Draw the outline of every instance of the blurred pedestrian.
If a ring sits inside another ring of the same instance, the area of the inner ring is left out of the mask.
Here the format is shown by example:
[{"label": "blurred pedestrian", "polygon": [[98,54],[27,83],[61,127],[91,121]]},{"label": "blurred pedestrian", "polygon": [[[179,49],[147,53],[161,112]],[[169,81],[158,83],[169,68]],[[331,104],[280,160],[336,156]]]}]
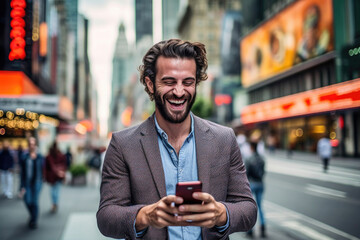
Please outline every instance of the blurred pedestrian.
[{"label": "blurred pedestrian", "polygon": [[99,148],[96,148],[93,153],[88,162],[89,170],[88,177],[88,181],[90,186],[98,187],[100,183],[100,170],[102,163],[101,157],[101,153]]},{"label": "blurred pedestrian", "polygon": [[251,155],[251,151],[250,146],[248,142],[247,138],[244,132],[243,131],[239,131],[236,137],[237,142],[239,146],[241,153],[243,159],[245,159]]},{"label": "blurred pedestrian", "polygon": [[70,146],[68,146],[65,154],[66,158],[66,165],[67,167],[65,179],[65,184],[69,184],[71,179],[70,167],[73,161],[73,155],[72,155]]},{"label": "blurred pedestrian", "polygon": [[[251,156],[245,159],[245,163],[247,176],[250,183],[250,187],[253,194],[257,203],[260,219],[260,225],[261,237],[266,237],[265,220],[264,213],[262,205],[263,194],[264,190],[264,184],[263,180],[265,172],[265,162],[262,155],[259,154],[257,150],[258,148],[258,143],[255,141],[250,141],[250,147],[252,152]],[[247,236],[253,237],[253,230],[247,231]]]},{"label": "blurred pedestrian", "polygon": [[[23,147],[21,143],[19,143],[16,153],[15,170],[15,174],[21,174],[21,162],[24,157],[24,156],[26,152],[23,148]],[[14,180],[14,184],[15,182],[19,185],[16,188],[17,193],[16,193],[18,198],[21,199],[23,198],[23,193],[21,190],[21,181],[15,181]],[[19,178],[15,177],[15,179],[21,179],[21,177]]]},{"label": "blurred pedestrian", "polygon": [[29,152],[22,157],[20,161],[21,171],[21,191],[27,208],[30,215],[30,219],[28,225],[31,229],[35,229],[37,226],[37,222],[39,210],[39,197],[42,186],[43,174],[43,169],[44,159],[42,155],[38,153],[37,146],[37,139],[31,136],[28,140],[28,144]]},{"label": "blurred pedestrian", "polygon": [[269,135],[268,135],[267,139],[267,143],[269,151],[271,154],[275,153],[276,145],[276,139],[275,135],[271,134]]},{"label": "blurred pedestrian", "polygon": [[[249,142],[255,142],[257,143],[257,147],[256,151],[259,155],[264,156],[265,156],[265,144],[263,140],[262,139],[262,134],[260,130],[258,128],[251,133],[249,140]],[[252,155],[252,150],[251,153]]]},{"label": "blurred pedestrian", "polygon": [[51,192],[52,206],[51,211],[52,213],[56,213],[58,209],[59,199],[60,190],[62,182],[65,180],[65,174],[67,167],[66,156],[60,152],[60,151],[57,146],[57,142],[55,141],[52,145],[47,156],[45,160],[45,172],[44,170],[46,180],[51,186]]},{"label": "blurred pedestrian", "polygon": [[11,199],[13,198],[13,188],[14,180],[13,176],[14,166],[14,158],[10,151],[10,144],[6,139],[3,143],[3,149],[1,153],[0,154],[0,167],[1,183],[2,193],[6,198]]},{"label": "blurred pedestrian", "polygon": [[72,163],[72,159],[73,157],[71,151],[70,146],[68,146],[65,154],[66,158],[66,163],[67,169],[69,169]]},{"label": "blurred pedestrian", "polygon": [[321,159],[323,164],[323,171],[326,173],[328,169],[329,162],[332,155],[332,148],[331,144],[330,139],[326,137],[326,134],[324,134],[317,144],[317,152]]},{"label": "blurred pedestrian", "polygon": [[[143,63],[140,67],[140,80],[151,100],[155,100],[155,112],[147,119],[138,125],[113,134],[106,154],[102,173],[101,198],[97,216],[98,227],[103,234],[113,238],[146,239],[228,239],[231,233],[250,230],[256,221],[256,204],[251,193],[240,151],[233,130],[195,116],[190,110],[196,98],[197,84],[207,79],[207,62],[205,46],[201,43],[193,43],[176,39],[170,39],[156,44],[148,50],[143,59]],[[197,192],[192,195],[195,199],[200,200],[203,204],[183,204],[184,198],[174,195],[177,182],[202,181],[202,192]]]}]

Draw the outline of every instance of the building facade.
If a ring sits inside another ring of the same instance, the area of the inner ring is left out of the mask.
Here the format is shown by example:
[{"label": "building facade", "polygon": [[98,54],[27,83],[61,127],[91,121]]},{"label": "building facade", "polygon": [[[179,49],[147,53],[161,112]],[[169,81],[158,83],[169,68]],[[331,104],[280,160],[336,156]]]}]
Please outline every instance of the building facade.
[{"label": "building facade", "polygon": [[[91,91],[89,62],[87,56],[87,20],[83,17],[78,18],[77,7],[77,1],[53,0],[5,0],[0,3],[1,14],[0,19],[0,83],[1,87],[0,94],[0,142],[6,139],[10,141],[13,147],[20,145],[27,146],[26,138],[31,135],[38,138],[42,153],[46,153],[51,142],[57,139],[65,144],[75,139],[80,134],[75,131],[75,125],[86,118],[92,116],[89,96]],[[74,22],[69,23],[67,17],[71,15]],[[84,112],[82,116],[78,116],[78,112]],[[77,30],[79,26],[81,33]]]},{"label": "building facade", "polygon": [[259,6],[264,7],[258,15],[251,18],[244,17],[247,33],[241,40],[241,81],[248,94],[249,105],[242,110],[241,115],[242,125],[246,127],[249,131],[260,130],[263,134],[264,139],[269,136],[277,138],[277,148],[302,151],[315,152],[317,142],[321,136],[325,135],[331,138],[335,154],[343,156],[360,156],[360,131],[359,126],[360,118],[359,91],[360,63],[358,53],[360,34],[360,19],[356,14],[360,9],[360,2],[351,0],[343,1],[331,0],[282,1],[258,1]]}]

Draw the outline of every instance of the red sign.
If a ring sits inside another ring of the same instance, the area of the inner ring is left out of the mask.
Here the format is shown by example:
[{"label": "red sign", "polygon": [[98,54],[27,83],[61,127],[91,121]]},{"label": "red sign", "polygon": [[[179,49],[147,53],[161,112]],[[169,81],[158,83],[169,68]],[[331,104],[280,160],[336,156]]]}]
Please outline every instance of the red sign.
[{"label": "red sign", "polygon": [[219,94],[215,95],[215,103],[217,106],[226,105],[230,104],[232,101],[232,99],[230,95],[224,94]]},{"label": "red sign", "polygon": [[250,105],[244,108],[241,114],[243,124],[261,122],[278,119],[317,113],[360,107],[360,78],[353,80],[325,87],[300,93],[279,98]]},{"label": "red sign", "polygon": [[11,8],[10,16],[12,19],[10,23],[11,28],[10,35],[11,40],[10,47],[9,60],[12,61],[17,60],[21,60],[25,59],[26,55],[25,50],[26,43],[24,37],[25,39],[25,22],[23,18],[24,18],[26,13],[25,11],[26,5],[26,1],[24,0],[12,0],[10,4]]}]

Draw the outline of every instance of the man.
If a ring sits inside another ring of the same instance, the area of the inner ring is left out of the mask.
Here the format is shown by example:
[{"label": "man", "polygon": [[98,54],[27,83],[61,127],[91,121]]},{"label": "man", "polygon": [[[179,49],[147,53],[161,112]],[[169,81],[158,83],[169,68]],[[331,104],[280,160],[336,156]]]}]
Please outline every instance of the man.
[{"label": "man", "polygon": [[324,173],[326,173],[328,169],[329,162],[332,154],[332,148],[331,144],[330,139],[326,137],[326,134],[323,134],[322,138],[318,141],[317,146],[317,152],[321,159],[323,163],[323,169]]},{"label": "man", "polygon": [[[245,159],[246,174],[250,183],[251,190],[256,200],[259,212],[260,220],[260,225],[261,237],[264,238],[266,237],[265,226],[265,221],[264,212],[262,206],[262,202],[264,189],[264,185],[265,163],[263,155],[259,154],[258,149],[258,140],[253,139],[250,143],[251,155]],[[253,237],[253,230],[247,231],[247,236]]]},{"label": "man", "polygon": [[[132,239],[138,238],[147,239],[228,239],[229,234],[239,231],[249,231],[256,222],[257,207],[252,197],[238,145],[233,130],[199,118],[189,112],[195,100],[197,83],[206,79],[207,59],[204,45],[200,43],[191,43],[176,39],[156,43],[143,57],[143,65],[139,67],[141,75],[140,79],[151,99],[155,101],[155,113],[141,124],[113,134],[112,139],[107,150],[103,167],[100,205],[97,214],[98,227],[103,234],[110,237]],[[191,181],[200,180],[203,184],[202,193],[194,193],[193,197],[204,202],[201,204],[181,204],[184,199],[175,196],[175,186],[177,182]]]},{"label": "man", "polygon": [[37,140],[33,137],[29,137],[28,142],[29,152],[22,158],[20,162],[21,170],[21,195],[25,194],[24,195],[24,201],[30,216],[30,219],[28,224],[29,228],[33,229],[37,228],[37,222],[39,214],[39,196],[42,188],[43,170],[44,159],[42,155],[38,152],[37,147]]}]

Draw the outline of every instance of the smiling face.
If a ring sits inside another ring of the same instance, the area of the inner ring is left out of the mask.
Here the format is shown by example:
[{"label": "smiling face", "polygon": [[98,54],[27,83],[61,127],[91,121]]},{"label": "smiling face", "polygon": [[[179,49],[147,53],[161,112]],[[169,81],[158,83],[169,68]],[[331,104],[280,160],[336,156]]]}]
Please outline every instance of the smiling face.
[{"label": "smiling face", "polygon": [[194,59],[178,58],[166,58],[161,56],[157,59],[156,66],[157,71],[155,81],[155,87],[148,77],[146,79],[146,83],[151,93],[154,93],[156,108],[165,120],[171,123],[182,123],[189,115],[190,110],[195,100],[196,94],[196,64]]}]

